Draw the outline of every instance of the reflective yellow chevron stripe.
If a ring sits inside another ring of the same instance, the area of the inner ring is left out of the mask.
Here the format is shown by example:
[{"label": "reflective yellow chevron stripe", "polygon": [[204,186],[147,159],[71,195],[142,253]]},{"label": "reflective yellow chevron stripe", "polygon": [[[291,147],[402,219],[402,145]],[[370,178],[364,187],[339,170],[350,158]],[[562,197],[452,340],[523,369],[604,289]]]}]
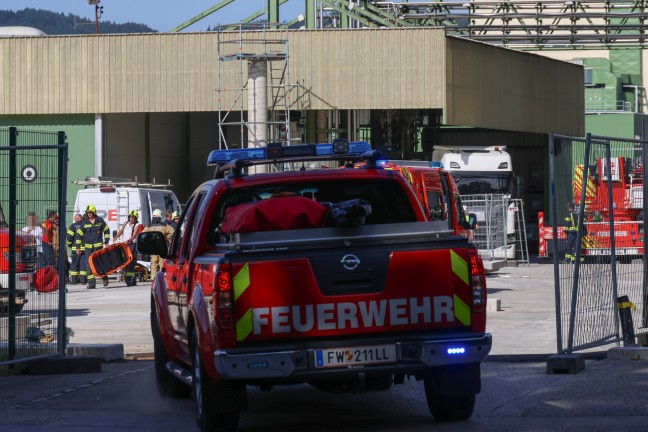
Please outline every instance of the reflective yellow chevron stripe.
[{"label": "reflective yellow chevron stripe", "polygon": [[236,333],[237,341],[243,341],[249,336],[252,331],[252,309],[250,308],[239,320],[236,324]]},{"label": "reflective yellow chevron stripe", "polygon": [[[453,273],[467,285],[469,285],[469,274],[467,262],[453,250],[450,250],[451,264]],[[453,302],[454,306],[454,315],[463,325],[467,326],[471,324],[471,311],[469,306],[458,296],[454,294]]]},{"label": "reflective yellow chevron stripe", "polygon": [[235,275],[233,279],[234,291],[234,300],[236,301],[245,291],[249,286],[250,282],[249,271],[249,267],[247,262],[240,271]]},{"label": "reflective yellow chevron stripe", "polygon": [[463,324],[467,326],[471,324],[471,314],[470,307],[460,298],[455,294],[454,297],[454,313],[456,318]]},{"label": "reflective yellow chevron stripe", "polygon": [[[235,303],[243,294],[250,285],[249,265],[246,263],[233,278],[234,298]],[[252,309],[250,307],[236,323],[236,333],[237,341],[243,341],[249,336],[252,331]]]},{"label": "reflective yellow chevron stripe", "polygon": [[450,249],[451,262],[452,272],[456,275],[467,285],[469,284],[468,275],[468,266],[466,261],[462,258],[457,253]]},{"label": "reflective yellow chevron stripe", "polygon": [[[574,197],[579,198],[581,195],[582,184],[583,174],[583,165],[579,164],[580,165],[576,165],[574,172],[573,187]],[[593,181],[588,177],[586,181],[586,188],[585,192],[586,202],[590,202],[596,195],[596,189]]]}]

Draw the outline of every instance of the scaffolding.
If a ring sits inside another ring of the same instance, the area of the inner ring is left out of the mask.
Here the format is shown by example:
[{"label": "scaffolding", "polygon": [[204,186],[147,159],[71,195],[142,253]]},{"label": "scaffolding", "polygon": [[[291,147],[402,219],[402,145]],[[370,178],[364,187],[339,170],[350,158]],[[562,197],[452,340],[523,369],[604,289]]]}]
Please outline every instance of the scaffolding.
[{"label": "scaffolding", "polygon": [[[241,23],[237,24],[217,26],[218,73],[217,96],[218,124],[219,128],[218,141],[219,150],[235,147],[242,148],[248,147],[247,142],[255,141],[258,146],[266,143],[256,141],[279,142],[289,145],[292,140],[290,124],[290,90],[291,92],[288,43],[288,29],[272,23]],[[239,133],[237,146],[231,138],[228,143],[228,126],[237,126]],[[259,79],[260,89],[249,87],[250,79],[253,75]],[[267,110],[267,115],[257,112],[257,102],[266,106],[261,108]],[[225,66],[231,62],[238,62],[238,67],[234,68]],[[235,84],[232,88],[226,88],[222,85],[226,82]],[[257,141],[257,133],[264,138]],[[238,119],[234,117],[233,113],[238,113]]]},{"label": "scaffolding", "polygon": [[476,0],[424,1],[330,0],[317,0],[315,10],[316,14],[315,25],[325,27],[406,27],[439,26],[445,27],[448,34],[494,44],[530,50],[547,49],[555,50],[568,49],[602,49],[644,48],[648,46],[647,27],[648,2],[644,0],[620,0],[616,1],[602,0]]}]

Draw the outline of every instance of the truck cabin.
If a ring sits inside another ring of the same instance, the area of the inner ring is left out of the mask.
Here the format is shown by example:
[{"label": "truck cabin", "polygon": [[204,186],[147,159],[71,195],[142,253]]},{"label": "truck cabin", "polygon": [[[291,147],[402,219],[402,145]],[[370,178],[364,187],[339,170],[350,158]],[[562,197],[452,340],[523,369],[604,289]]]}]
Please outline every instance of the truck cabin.
[{"label": "truck cabin", "polygon": [[468,147],[449,150],[441,158],[441,163],[446,170],[452,173],[460,193],[464,195],[474,194],[511,193],[513,175],[511,157],[509,153],[505,151],[505,147]]}]

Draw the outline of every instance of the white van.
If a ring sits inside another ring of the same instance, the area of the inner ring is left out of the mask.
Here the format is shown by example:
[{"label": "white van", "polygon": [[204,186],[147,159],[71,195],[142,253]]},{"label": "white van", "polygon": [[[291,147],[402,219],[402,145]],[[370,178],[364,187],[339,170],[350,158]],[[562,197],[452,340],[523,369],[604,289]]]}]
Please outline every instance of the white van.
[{"label": "white van", "polygon": [[145,226],[150,225],[152,212],[157,209],[162,210],[164,219],[166,210],[181,212],[181,207],[175,194],[170,190],[171,184],[140,183],[127,179],[104,177],[89,177],[82,181],[73,181],[73,183],[84,186],[77,194],[74,206],[74,212],[83,214],[87,206],[91,204],[97,208],[97,215],[103,218],[109,226],[112,239],[121,226],[128,220],[128,213],[132,210],[137,210],[139,214],[138,221]]}]

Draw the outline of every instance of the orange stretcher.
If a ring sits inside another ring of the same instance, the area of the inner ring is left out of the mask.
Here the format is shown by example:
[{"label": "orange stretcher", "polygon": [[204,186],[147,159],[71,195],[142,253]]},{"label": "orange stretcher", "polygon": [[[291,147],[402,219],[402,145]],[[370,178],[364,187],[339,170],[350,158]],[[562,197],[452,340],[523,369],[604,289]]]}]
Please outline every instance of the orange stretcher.
[{"label": "orange stretcher", "polygon": [[89,258],[89,264],[91,272],[97,277],[103,277],[115,272],[127,266],[133,259],[131,251],[127,243],[123,242],[113,244],[92,253]]}]

